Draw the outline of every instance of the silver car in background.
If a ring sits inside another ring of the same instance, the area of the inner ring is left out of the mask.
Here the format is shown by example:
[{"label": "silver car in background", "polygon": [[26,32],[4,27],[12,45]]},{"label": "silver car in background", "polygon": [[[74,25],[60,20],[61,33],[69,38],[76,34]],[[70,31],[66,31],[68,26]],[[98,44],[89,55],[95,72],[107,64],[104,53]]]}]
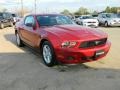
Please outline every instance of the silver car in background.
[{"label": "silver car in background", "polygon": [[120,18],[120,13],[116,15],[118,15],[118,18]]},{"label": "silver car in background", "polygon": [[102,13],[98,15],[98,17],[99,25],[103,25],[107,27],[108,26],[120,26],[120,19],[117,14],[109,13]]}]

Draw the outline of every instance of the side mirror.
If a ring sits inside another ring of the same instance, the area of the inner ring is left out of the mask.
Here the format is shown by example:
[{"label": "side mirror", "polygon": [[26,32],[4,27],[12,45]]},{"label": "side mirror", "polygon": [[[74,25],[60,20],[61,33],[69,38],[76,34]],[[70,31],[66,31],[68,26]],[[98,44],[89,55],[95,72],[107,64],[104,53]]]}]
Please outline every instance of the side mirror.
[{"label": "side mirror", "polygon": [[36,29],[36,25],[32,23],[26,23],[26,26],[34,28],[33,29],[34,31]]},{"label": "side mirror", "polygon": [[31,23],[26,23],[26,26],[31,27],[34,25]]}]

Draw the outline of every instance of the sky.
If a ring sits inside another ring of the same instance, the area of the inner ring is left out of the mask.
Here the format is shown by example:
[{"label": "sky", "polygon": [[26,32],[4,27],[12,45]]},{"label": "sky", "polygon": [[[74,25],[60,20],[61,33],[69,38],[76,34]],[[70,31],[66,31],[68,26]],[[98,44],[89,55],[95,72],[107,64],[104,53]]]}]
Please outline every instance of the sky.
[{"label": "sky", "polygon": [[[64,10],[64,9],[68,9],[69,11],[74,12],[80,8],[80,7],[84,7],[89,9],[89,11],[95,11],[93,10],[101,11],[105,9],[107,7],[105,6],[116,7],[120,7],[120,0],[36,0],[37,3],[37,10],[38,14],[40,12],[60,12]],[[15,12],[16,10],[21,8],[21,3],[20,5],[21,0],[0,0],[0,8],[5,8],[9,10],[7,11],[10,11]],[[29,9],[33,12],[35,11],[34,8],[34,2],[35,0],[23,0],[23,4],[24,8],[28,8]]]}]

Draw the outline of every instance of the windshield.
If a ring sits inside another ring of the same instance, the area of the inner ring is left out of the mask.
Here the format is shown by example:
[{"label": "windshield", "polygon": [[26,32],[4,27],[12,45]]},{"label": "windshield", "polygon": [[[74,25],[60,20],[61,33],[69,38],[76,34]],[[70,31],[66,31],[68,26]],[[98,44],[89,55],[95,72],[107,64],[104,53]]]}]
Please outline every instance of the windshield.
[{"label": "windshield", "polygon": [[61,15],[39,15],[38,17],[37,15],[38,24],[39,22],[40,26],[50,26],[57,25],[61,25],[74,24],[74,23],[69,17]]},{"label": "windshield", "polygon": [[93,19],[93,17],[91,16],[83,16],[79,18],[86,19]]},{"label": "windshield", "polygon": [[116,18],[119,17],[115,14],[106,14],[106,17],[109,18]]}]

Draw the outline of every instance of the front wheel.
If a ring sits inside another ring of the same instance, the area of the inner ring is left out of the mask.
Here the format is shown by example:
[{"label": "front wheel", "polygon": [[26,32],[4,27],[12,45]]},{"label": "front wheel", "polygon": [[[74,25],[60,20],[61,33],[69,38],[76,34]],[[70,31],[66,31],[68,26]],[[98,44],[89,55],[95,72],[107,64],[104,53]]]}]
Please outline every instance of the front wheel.
[{"label": "front wheel", "polygon": [[4,24],[2,23],[0,23],[0,29],[3,29],[4,28]]},{"label": "front wheel", "polygon": [[20,38],[19,34],[17,32],[16,37],[16,42],[19,47],[25,46],[24,45],[21,39]]},{"label": "front wheel", "polygon": [[105,27],[108,27],[109,26],[107,21],[106,23],[105,21]]},{"label": "front wheel", "polygon": [[49,67],[51,67],[55,65],[56,63],[55,59],[55,55],[54,50],[51,44],[47,41],[45,41],[42,46],[42,57],[45,64],[46,65]]}]

